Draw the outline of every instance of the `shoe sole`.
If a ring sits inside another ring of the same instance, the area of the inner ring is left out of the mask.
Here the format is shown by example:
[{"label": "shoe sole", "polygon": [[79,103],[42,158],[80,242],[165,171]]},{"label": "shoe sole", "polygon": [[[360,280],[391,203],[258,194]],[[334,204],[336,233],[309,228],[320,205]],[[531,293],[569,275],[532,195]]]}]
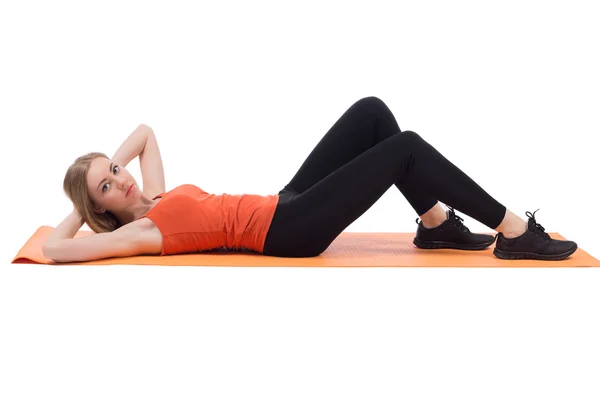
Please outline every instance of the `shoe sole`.
[{"label": "shoe sole", "polygon": [[517,259],[525,259],[548,260],[553,261],[562,260],[568,257],[572,254],[577,250],[577,245],[574,248],[566,252],[561,254],[551,255],[547,255],[535,253],[525,252],[512,252],[500,250],[496,248],[493,250],[493,254],[499,258],[512,260]]},{"label": "shoe sole", "polygon": [[451,249],[468,250],[480,250],[488,248],[492,244],[493,244],[496,238],[495,237],[490,241],[485,243],[479,244],[459,244],[450,242],[440,241],[429,241],[425,242],[418,239],[419,238],[414,238],[413,242],[418,248],[425,249],[440,249],[447,248]]}]

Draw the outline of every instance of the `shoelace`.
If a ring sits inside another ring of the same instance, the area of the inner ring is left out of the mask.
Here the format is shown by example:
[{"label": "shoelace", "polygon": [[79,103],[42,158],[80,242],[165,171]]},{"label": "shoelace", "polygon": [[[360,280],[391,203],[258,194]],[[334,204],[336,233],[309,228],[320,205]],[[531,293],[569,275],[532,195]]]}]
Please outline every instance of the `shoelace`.
[{"label": "shoelace", "polygon": [[540,210],[538,208],[532,215],[531,212],[527,211],[526,214],[532,221],[533,219],[533,226],[531,230],[536,234],[537,234],[546,240],[550,240],[551,238],[549,234],[545,232],[545,228],[543,226],[536,222],[535,217],[535,213]]},{"label": "shoelace", "polygon": [[[450,212],[447,221],[452,224],[456,226],[464,232],[470,232],[469,228],[464,225],[463,223],[464,219],[459,216],[456,215],[453,208],[449,206]],[[419,222],[419,218],[417,218],[416,221],[417,225]]]},{"label": "shoelace", "polygon": [[463,231],[466,232],[470,232],[468,227],[466,227],[463,223],[464,219],[459,216],[456,215],[454,211],[453,207],[449,207],[450,211],[448,220],[453,224]]}]

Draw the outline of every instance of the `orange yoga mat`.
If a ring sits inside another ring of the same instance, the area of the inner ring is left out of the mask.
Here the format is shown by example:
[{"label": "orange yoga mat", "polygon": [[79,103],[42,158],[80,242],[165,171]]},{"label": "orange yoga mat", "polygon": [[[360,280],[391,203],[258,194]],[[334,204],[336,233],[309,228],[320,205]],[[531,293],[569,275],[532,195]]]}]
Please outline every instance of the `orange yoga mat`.
[{"label": "orange yoga mat", "polygon": [[[324,253],[316,257],[298,258],[272,257],[249,251],[229,251],[217,250],[198,253],[162,256],[155,255],[109,258],[92,261],[65,263],[57,263],[44,257],[41,250],[43,244],[54,228],[49,226],[41,226],[31,237],[20,250],[11,263],[49,264],[54,265],[152,265],[175,266],[284,266],[307,267],[600,267],[600,261],[579,248],[569,258],[559,261],[519,260],[502,260],[493,255],[494,244],[484,250],[471,251],[448,249],[427,250],[418,248],[412,243],[415,233],[398,233],[342,232]],[[78,231],[75,238],[90,235],[93,231]],[[549,233],[552,238],[565,240],[565,238],[556,233]]]}]

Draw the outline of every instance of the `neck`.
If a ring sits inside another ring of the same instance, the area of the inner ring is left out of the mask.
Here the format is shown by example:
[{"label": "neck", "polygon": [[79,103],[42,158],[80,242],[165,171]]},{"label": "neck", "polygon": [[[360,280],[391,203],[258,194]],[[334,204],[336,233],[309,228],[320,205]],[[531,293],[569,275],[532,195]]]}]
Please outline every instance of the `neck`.
[{"label": "neck", "polygon": [[152,209],[159,199],[153,200],[146,196],[142,195],[138,203],[126,210],[123,210],[118,212],[114,212],[115,217],[117,218],[122,225],[124,225],[134,221]]}]

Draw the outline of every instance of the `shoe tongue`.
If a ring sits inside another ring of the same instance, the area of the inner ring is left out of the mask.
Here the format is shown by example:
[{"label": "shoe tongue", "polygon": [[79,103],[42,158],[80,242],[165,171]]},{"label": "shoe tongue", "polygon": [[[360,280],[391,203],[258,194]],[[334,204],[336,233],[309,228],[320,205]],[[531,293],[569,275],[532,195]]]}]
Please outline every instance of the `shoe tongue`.
[{"label": "shoe tongue", "polygon": [[534,230],[535,224],[535,223],[533,218],[529,218],[528,223],[528,229],[530,230]]}]

